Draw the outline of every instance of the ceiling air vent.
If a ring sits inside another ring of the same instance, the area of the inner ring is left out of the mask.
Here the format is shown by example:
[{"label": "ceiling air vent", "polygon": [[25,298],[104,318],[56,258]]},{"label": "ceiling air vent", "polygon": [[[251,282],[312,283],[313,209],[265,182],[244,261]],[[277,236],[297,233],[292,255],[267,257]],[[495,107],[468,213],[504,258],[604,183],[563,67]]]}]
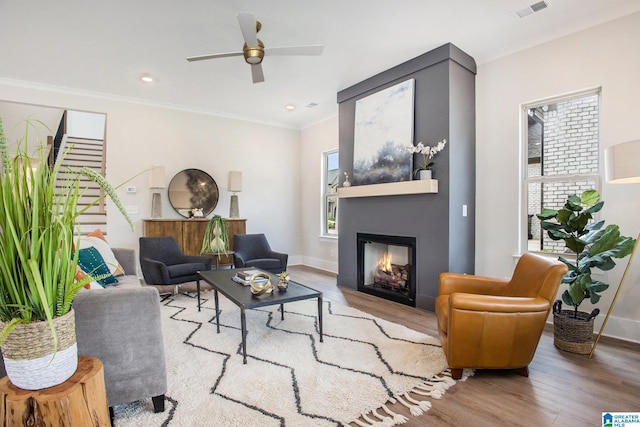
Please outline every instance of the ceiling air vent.
[{"label": "ceiling air vent", "polygon": [[548,5],[545,1],[542,1],[538,2],[529,6],[533,12],[539,12],[539,11],[547,8],[548,6]]},{"label": "ceiling air vent", "polygon": [[523,9],[519,10],[515,12],[520,18],[527,16],[545,9],[549,7],[549,4],[545,0],[538,2],[531,5]]}]

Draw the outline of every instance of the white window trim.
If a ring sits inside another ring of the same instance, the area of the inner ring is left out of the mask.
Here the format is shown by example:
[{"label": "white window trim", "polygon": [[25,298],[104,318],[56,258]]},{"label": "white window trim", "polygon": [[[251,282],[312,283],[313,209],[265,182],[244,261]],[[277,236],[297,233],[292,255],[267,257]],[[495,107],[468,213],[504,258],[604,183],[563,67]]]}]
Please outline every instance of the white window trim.
[{"label": "white window trim", "polygon": [[[529,183],[562,181],[582,179],[593,179],[595,183],[595,189],[601,193],[602,181],[602,125],[601,121],[602,113],[602,87],[594,87],[526,103],[520,105],[520,144],[519,148],[520,154],[520,190],[518,248],[520,254],[531,252],[528,248],[528,240],[527,236],[528,228],[528,213],[527,200]],[[599,122],[598,131],[598,173],[557,175],[546,177],[527,177],[528,155],[528,110],[551,104],[562,102],[571,99],[589,96],[590,95],[598,95],[598,118]],[[593,218],[598,220],[600,213],[596,213]],[[534,252],[543,255],[549,255],[544,252]],[[566,254],[569,258],[572,254]]]},{"label": "white window trim", "polygon": [[320,223],[320,230],[319,239],[337,240],[339,236],[336,234],[329,234],[326,232],[327,214],[327,207],[326,202],[328,194],[325,191],[327,187],[327,178],[328,156],[334,153],[338,153],[338,148],[333,149],[322,152],[321,169],[321,185],[320,196],[321,200],[320,204],[321,208]]}]

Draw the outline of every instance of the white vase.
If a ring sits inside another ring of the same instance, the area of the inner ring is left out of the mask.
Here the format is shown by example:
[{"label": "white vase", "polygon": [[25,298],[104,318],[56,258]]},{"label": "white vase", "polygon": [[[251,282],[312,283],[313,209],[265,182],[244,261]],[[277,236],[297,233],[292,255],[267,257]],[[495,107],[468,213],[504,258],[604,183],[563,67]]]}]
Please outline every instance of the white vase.
[{"label": "white vase", "polygon": [[432,178],[432,171],[430,170],[420,170],[419,173],[419,179],[422,180],[431,180]]},{"label": "white vase", "polygon": [[217,236],[215,236],[213,240],[211,242],[211,250],[215,253],[224,253],[226,249],[225,245],[221,237]]},{"label": "white vase", "polygon": [[210,243],[210,247],[213,253],[226,253],[226,246],[221,236],[223,235],[220,225],[217,223],[215,223],[212,232],[213,238]]}]

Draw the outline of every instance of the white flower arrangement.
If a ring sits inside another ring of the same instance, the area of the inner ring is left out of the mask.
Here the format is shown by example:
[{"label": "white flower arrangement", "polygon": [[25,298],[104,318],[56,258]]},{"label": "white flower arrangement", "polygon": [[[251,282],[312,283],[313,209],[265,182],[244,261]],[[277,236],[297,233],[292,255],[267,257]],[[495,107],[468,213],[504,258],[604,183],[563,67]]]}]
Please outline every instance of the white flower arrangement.
[{"label": "white flower arrangement", "polygon": [[434,166],[434,162],[430,161],[434,156],[445,148],[447,142],[446,138],[436,143],[437,144],[433,146],[426,146],[421,142],[414,146],[407,146],[406,150],[411,153],[418,153],[422,155],[423,159],[422,166],[414,170],[414,174],[421,170],[430,170]]}]

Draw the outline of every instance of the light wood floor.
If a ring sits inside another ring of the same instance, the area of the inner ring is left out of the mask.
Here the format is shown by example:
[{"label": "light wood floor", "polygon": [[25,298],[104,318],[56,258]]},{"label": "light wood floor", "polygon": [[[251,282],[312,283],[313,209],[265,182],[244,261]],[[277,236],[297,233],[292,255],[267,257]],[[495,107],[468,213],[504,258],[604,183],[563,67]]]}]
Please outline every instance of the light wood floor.
[{"label": "light wood floor", "polygon": [[[640,345],[606,338],[601,339],[593,358],[564,352],[554,347],[552,329],[548,328],[543,334],[535,356],[530,366],[530,377],[524,378],[512,371],[479,371],[465,382],[459,382],[448,391],[441,400],[433,400],[433,407],[421,417],[408,416],[408,410],[401,406],[392,409],[407,415],[410,420],[405,427],[432,426],[588,426],[602,426],[601,412],[640,411]],[[346,304],[355,308],[433,336],[437,336],[435,314],[385,300],[336,285],[335,275],[303,266],[290,266],[288,270],[293,280],[299,281],[323,292],[326,299]]]}]

